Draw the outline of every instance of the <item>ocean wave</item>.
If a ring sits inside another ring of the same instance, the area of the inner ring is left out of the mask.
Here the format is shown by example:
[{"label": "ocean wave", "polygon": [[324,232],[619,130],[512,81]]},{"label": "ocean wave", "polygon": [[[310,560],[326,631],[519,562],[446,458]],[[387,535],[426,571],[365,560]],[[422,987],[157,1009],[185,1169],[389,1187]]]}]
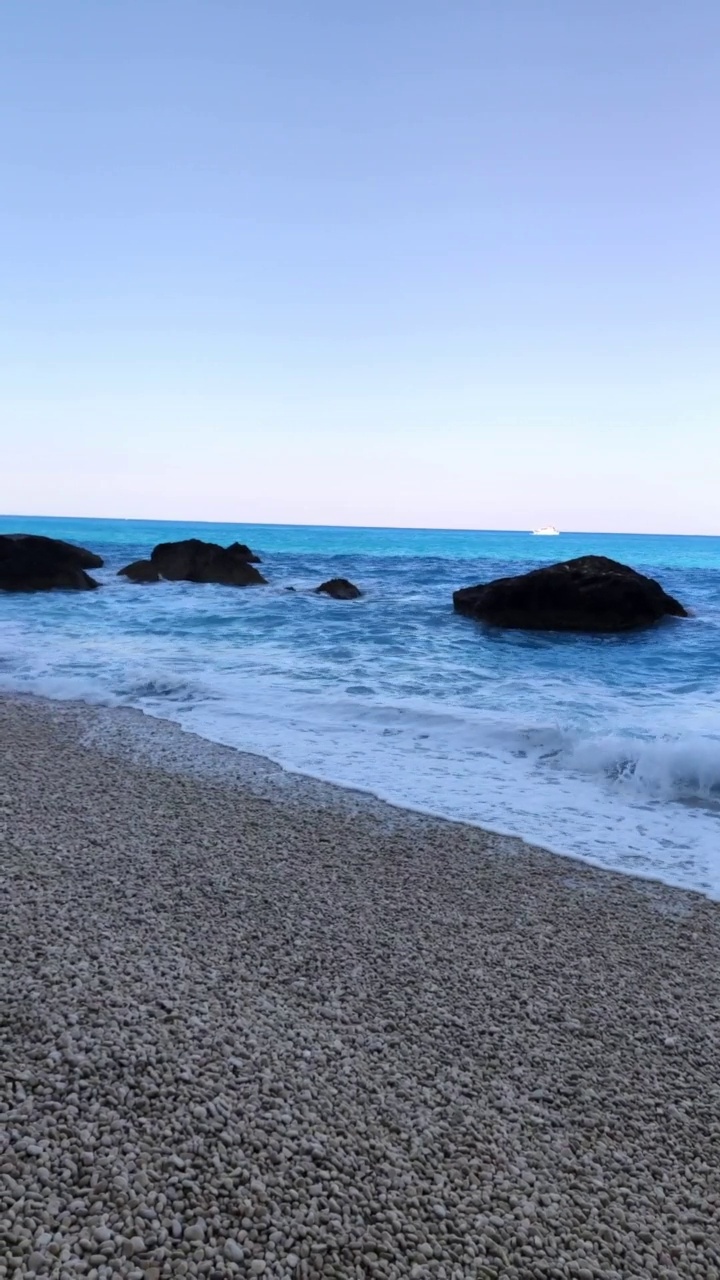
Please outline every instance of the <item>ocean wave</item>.
[{"label": "ocean wave", "polygon": [[648,740],[641,740],[610,734],[589,739],[581,738],[563,751],[563,766],[589,774],[597,774],[624,789],[656,799],[686,802],[705,802],[720,805],[720,738],[690,736],[674,739],[664,737]]},{"label": "ocean wave", "polygon": [[142,706],[146,701],[165,700],[172,703],[194,703],[220,699],[220,693],[211,689],[208,684],[200,680],[184,677],[178,677],[162,673],[131,680],[121,683],[115,692],[118,699],[131,706]]},{"label": "ocean wave", "polygon": [[428,742],[451,758],[456,752],[513,757],[541,768],[560,769],[597,778],[638,795],[659,800],[720,803],[720,737],[697,734],[641,737],[617,732],[590,734],[585,726],[568,728],[557,725],[523,724],[509,714],[504,717],[473,715],[458,709],[381,702],[366,686],[346,690],[354,696],[326,701],[317,709],[318,729],[327,728],[329,722],[354,725],[360,731],[375,730],[381,735],[405,736],[413,751]]}]

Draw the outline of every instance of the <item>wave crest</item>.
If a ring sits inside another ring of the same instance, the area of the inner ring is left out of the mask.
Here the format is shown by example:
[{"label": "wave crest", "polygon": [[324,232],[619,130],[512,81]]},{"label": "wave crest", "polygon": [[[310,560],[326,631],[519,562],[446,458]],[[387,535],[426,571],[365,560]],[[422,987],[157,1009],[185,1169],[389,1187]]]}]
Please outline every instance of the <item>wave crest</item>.
[{"label": "wave crest", "polygon": [[634,739],[618,735],[607,735],[602,737],[578,739],[561,753],[563,766],[589,775],[601,775],[611,782],[653,799],[720,804],[720,739],[698,735],[688,736],[677,739],[666,737],[647,740]]}]

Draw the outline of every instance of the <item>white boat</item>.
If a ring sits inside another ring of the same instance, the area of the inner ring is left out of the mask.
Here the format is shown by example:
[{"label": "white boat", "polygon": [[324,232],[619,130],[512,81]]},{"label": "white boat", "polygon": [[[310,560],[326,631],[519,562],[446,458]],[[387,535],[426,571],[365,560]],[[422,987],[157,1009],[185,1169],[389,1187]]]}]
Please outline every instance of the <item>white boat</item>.
[{"label": "white boat", "polygon": [[535,529],[532,531],[535,536],[559,536],[559,530],[553,526],[547,526]]}]

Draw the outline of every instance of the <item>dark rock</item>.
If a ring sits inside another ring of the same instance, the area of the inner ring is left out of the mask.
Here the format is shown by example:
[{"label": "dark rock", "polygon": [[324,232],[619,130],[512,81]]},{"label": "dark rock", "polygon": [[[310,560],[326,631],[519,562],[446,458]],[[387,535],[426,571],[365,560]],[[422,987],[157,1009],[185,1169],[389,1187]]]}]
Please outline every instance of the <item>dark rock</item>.
[{"label": "dark rock", "polygon": [[363,593],[355,584],[344,578],[334,578],[323,583],[316,589],[316,593],[320,593],[328,595],[335,599],[342,600],[352,600],[361,597]]},{"label": "dark rock", "polygon": [[75,559],[79,567],[84,569],[99,568],[103,567],[104,563],[103,558],[85,548],[62,542],[60,544],[70,557]]},{"label": "dark rock", "polygon": [[237,542],[230,545],[227,550],[238,556],[243,558],[249,563],[261,563],[261,558],[246,545]]},{"label": "dark rock", "polygon": [[29,591],[59,589],[90,590],[97,588],[99,584],[85,572],[85,567],[100,567],[103,563],[102,559],[83,548],[58,540],[39,535],[23,534],[0,534],[0,589],[8,591]]},{"label": "dark rock", "polygon": [[163,579],[237,586],[264,584],[266,580],[248,560],[249,548],[237,543],[225,548],[196,538],[172,543],[158,544],[151,554],[152,565]]},{"label": "dark rock", "polygon": [[104,562],[101,557],[83,547],[60,540],[41,535],[22,533],[0,535],[3,540],[23,546],[29,552],[34,548],[37,554],[47,553],[62,559],[69,565],[85,569],[102,567]]},{"label": "dark rock", "polygon": [[152,583],[160,581],[160,573],[153,563],[149,560],[139,560],[128,565],[118,571],[118,576],[124,576],[134,583]]},{"label": "dark rock", "polygon": [[453,598],[456,611],[484,622],[507,628],[605,633],[620,632],[652,625],[666,616],[686,617],[688,613],[679,602],[666,594],[658,582],[606,557],[590,555],[538,569],[522,575],[495,580],[489,583],[455,591]]}]

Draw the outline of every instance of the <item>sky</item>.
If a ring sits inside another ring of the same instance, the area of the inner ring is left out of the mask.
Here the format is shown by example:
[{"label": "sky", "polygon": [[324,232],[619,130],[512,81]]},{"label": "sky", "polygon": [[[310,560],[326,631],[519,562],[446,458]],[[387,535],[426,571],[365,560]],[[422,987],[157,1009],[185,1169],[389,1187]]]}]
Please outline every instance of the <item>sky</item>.
[{"label": "sky", "polygon": [[720,534],[720,6],[716,0],[355,0],[190,0],[4,0],[0,14],[0,511],[10,513],[521,530],[550,522],[566,529]]}]

